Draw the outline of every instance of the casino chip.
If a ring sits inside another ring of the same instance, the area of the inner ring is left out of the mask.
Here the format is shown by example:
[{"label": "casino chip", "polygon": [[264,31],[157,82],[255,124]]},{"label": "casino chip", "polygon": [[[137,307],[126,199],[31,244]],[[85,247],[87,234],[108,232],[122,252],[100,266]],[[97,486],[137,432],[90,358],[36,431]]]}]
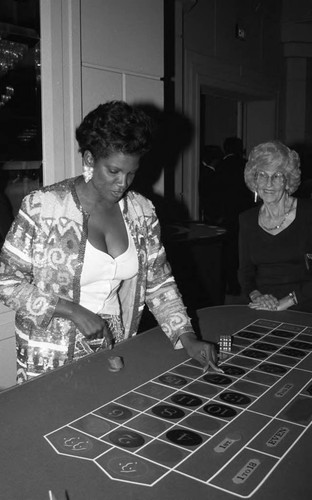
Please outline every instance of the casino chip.
[{"label": "casino chip", "polygon": [[124,363],[122,358],[118,356],[111,356],[108,358],[109,366],[109,371],[116,372],[120,371],[124,366]]}]

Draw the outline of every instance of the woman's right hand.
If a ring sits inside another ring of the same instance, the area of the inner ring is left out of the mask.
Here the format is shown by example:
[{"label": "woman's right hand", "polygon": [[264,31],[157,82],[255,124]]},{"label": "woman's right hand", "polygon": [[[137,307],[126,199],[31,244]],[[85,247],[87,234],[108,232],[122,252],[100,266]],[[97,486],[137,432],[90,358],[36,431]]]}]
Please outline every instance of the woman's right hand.
[{"label": "woman's right hand", "polygon": [[102,338],[106,338],[108,347],[113,346],[113,338],[104,319],[98,315],[78,304],[62,299],[58,300],[53,317],[62,317],[71,320],[83,335],[90,340]]},{"label": "woman's right hand", "polygon": [[259,292],[256,294],[250,294],[251,300],[253,300],[249,303],[249,307],[253,309],[272,310],[276,311],[279,305],[279,302],[277,298],[270,294],[262,294]]}]

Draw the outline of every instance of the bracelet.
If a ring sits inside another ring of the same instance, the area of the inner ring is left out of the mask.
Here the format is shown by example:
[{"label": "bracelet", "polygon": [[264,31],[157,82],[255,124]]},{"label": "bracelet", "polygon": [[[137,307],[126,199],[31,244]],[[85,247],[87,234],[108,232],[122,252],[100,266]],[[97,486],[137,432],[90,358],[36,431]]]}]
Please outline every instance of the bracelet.
[{"label": "bracelet", "polygon": [[296,305],[298,304],[298,302],[295,292],[290,292],[288,295],[292,300],[295,306]]}]

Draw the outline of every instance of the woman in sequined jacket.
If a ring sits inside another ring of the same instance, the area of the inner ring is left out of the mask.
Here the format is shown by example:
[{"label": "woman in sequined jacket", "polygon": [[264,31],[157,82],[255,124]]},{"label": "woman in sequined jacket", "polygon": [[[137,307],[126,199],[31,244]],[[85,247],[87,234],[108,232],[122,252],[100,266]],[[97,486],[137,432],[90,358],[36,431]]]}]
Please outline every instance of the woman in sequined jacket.
[{"label": "woman in sequined jacket", "polygon": [[151,122],[144,112],[121,101],[112,101],[101,105],[87,115],[75,132],[84,164],[84,174],[35,191],[26,196],[6,238],[0,257],[0,300],[16,312],[17,382],[22,382],[100,349],[110,347],[115,343],[136,334],[145,303],[175,348],[184,347],[190,356],[199,361],[203,366],[218,370],[214,345],[197,339],[172,275],[160,237],[159,223],[152,203],[141,195],[129,190],[142,156],[150,149],[151,135]]}]

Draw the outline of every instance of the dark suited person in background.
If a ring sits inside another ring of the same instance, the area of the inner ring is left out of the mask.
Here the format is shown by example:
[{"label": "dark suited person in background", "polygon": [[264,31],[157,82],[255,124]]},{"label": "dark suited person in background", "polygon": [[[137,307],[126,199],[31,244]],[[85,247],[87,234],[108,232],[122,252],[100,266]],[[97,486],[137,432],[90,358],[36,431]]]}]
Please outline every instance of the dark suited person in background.
[{"label": "dark suited person in background", "polygon": [[210,224],[216,224],[217,214],[216,209],[218,200],[215,187],[216,177],[216,170],[220,161],[224,155],[221,147],[216,145],[205,145],[202,152],[201,158],[198,187],[200,208],[200,217],[203,222]]},{"label": "dark suited person in background", "polygon": [[226,228],[227,232],[224,248],[223,267],[224,278],[226,289],[226,293],[233,295],[240,295],[240,287],[237,275],[238,271],[238,244],[239,214],[253,205],[253,197],[246,187],[244,180],[244,170],[246,162],[242,140],[237,137],[229,137],[225,139],[223,146],[224,150],[224,157],[219,163],[216,172],[216,183],[215,187],[218,200],[218,216],[217,223]]}]

